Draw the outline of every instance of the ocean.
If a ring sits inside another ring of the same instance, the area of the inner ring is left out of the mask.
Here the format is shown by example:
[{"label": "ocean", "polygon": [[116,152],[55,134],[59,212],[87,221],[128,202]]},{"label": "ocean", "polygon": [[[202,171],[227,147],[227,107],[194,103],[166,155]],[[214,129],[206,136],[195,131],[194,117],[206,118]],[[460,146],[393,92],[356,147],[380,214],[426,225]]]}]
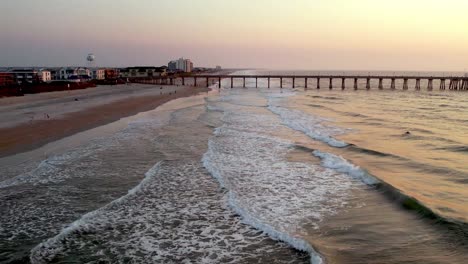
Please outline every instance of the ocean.
[{"label": "ocean", "polygon": [[[362,82],[360,90],[316,89],[312,79],[306,91],[302,80],[296,80],[296,88],[290,88],[291,80],[283,79],[285,89],[280,89],[279,80],[272,80],[270,89],[266,88],[266,80],[259,79],[259,88],[255,88],[255,79],[246,79],[247,88],[230,88],[229,80],[223,80],[221,90],[215,84],[211,92],[193,97],[177,99],[153,110],[57,141],[33,151],[0,159],[0,263],[341,263],[466,263],[468,250],[468,92],[400,90],[378,90],[375,82],[368,92]],[[263,71],[244,71],[235,74],[276,73]],[[293,75],[299,72],[281,72]],[[325,79],[322,87],[328,87]]]}]

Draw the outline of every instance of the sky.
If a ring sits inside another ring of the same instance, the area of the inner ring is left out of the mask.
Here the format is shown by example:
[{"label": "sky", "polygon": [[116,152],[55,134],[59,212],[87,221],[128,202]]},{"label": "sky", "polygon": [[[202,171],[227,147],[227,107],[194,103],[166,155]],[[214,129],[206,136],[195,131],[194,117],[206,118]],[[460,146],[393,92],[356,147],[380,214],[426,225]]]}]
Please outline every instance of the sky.
[{"label": "sky", "polygon": [[218,65],[227,68],[249,68],[331,70],[396,70],[439,71],[463,71],[468,68],[468,0],[462,0],[281,0],[82,0],[78,1],[60,0],[0,0],[0,67],[11,66],[48,66],[85,65],[87,53],[95,53],[97,66],[165,65],[169,60],[181,57],[190,58],[196,66],[212,67]]}]

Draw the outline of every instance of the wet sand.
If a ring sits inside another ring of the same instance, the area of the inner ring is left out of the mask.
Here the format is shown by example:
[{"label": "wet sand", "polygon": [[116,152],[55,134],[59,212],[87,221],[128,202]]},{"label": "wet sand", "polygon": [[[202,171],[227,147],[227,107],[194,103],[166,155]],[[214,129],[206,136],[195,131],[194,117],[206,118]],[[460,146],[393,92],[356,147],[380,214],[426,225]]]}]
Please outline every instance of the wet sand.
[{"label": "wet sand", "polygon": [[16,154],[37,148],[46,144],[82,131],[106,124],[137,113],[151,110],[164,103],[174,99],[192,95],[209,90],[203,87],[149,85],[133,84],[131,85],[101,86],[84,90],[66,91],[29,95],[22,97],[0,99],[0,157]]}]

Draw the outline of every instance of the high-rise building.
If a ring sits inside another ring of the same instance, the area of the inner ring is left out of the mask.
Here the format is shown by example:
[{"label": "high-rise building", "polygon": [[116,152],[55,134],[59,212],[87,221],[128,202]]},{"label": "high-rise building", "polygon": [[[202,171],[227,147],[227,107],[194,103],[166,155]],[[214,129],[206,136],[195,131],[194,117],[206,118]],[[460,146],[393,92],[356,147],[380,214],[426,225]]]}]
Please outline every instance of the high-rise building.
[{"label": "high-rise building", "polygon": [[193,64],[190,59],[179,58],[178,60],[174,60],[169,62],[168,65],[168,69],[172,71],[177,71],[177,70],[185,72],[192,72],[193,68]]},{"label": "high-rise building", "polygon": [[177,70],[177,61],[170,61],[168,64],[168,70],[174,71]]},{"label": "high-rise building", "polygon": [[192,72],[193,68],[193,63],[188,59],[186,59],[185,62],[185,72]]}]

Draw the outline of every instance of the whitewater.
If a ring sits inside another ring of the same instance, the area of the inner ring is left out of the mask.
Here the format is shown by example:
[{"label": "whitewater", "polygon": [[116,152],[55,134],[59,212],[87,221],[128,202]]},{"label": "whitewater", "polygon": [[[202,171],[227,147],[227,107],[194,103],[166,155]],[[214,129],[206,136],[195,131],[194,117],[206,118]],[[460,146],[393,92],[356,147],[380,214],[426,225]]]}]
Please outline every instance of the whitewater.
[{"label": "whitewater", "polygon": [[[0,262],[9,263],[15,261],[38,263],[62,262],[143,263],[422,263],[462,263],[468,255],[464,244],[467,238],[460,220],[451,214],[439,214],[437,208],[408,189],[412,179],[402,177],[402,186],[382,172],[397,170],[404,176],[403,162],[421,163],[425,160],[410,160],[397,150],[373,148],[355,139],[365,132],[362,126],[363,121],[375,122],[376,116],[359,121],[361,126],[348,123],[349,115],[342,120],[339,111],[352,113],[353,107],[343,108],[338,105],[349,95],[317,93],[296,89],[281,89],[273,81],[271,89],[260,88],[232,88],[223,81],[221,90],[214,84],[210,93],[176,100],[152,111],[124,120],[125,128],[44,159],[31,160],[23,170],[10,169],[0,182],[0,203],[2,210],[0,218]],[[360,118],[367,113],[361,111],[352,118]],[[375,100],[390,95],[380,94]],[[247,81],[247,87],[255,85]]]}]

